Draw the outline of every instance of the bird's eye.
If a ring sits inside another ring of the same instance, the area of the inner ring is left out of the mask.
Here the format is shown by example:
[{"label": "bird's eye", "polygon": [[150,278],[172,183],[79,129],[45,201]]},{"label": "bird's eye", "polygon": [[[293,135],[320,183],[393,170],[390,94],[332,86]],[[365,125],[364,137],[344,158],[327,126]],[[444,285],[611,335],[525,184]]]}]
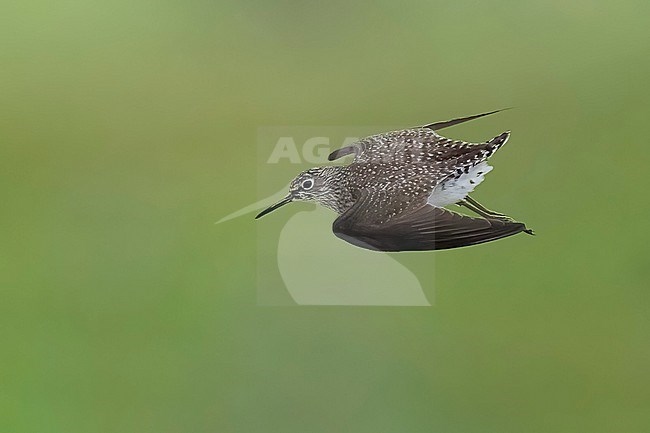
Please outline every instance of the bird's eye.
[{"label": "bird's eye", "polygon": [[307,179],[302,182],[302,188],[305,190],[310,190],[314,185],[314,181],[311,179]]}]

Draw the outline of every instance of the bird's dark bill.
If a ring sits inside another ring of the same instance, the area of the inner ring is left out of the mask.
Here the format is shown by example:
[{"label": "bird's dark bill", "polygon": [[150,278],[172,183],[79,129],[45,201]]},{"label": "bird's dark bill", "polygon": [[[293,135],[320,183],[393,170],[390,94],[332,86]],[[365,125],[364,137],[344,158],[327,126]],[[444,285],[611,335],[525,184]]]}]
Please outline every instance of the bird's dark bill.
[{"label": "bird's dark bill", "polygon": [[269,207],[258,214],[254,219],[258,219],[267,214],[292,201],[292,196],[288,196],[283,199],[277,203]]}]

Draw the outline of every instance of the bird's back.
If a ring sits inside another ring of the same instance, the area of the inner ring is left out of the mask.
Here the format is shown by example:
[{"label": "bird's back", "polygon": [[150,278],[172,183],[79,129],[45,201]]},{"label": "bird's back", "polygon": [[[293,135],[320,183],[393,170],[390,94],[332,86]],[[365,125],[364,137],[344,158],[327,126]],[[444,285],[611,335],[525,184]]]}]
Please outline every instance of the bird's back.
[{"label": "bird's back", "polygon": [[389,132],[366,137],[353,145],[356,156],[352,163],[344,168],[346,173],[342,187],[350,190],[355,197],[361,189],[372,191],[384,191],[387,202],[384,207],[387,217],[425,205],[436,188],[444,188],[445,184],[458,186],[477,184],[492,167],[488,167],[482,171],[473,169],[483,163],[501,146],[507,141],[509,133],[504,133],[484,143],[473,143],[449,139],[425,128],[414,128]]}]

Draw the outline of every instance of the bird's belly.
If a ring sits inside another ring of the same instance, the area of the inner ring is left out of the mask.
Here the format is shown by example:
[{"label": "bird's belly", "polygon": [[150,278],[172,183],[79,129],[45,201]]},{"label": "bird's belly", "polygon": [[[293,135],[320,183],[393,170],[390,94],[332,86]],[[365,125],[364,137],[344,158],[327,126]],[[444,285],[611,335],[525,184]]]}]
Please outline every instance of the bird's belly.
[{"label": "bird's belly", "polygon": [[494,169],[486,163],[488,162],[482,162],[469,169],[468,173],[463,173],[457,178],[451,177],[435,186],[428,199],[428,204],[438,207],[442,207],[456,203],[464,198],[476,188],[484,179],[485,174]]}]

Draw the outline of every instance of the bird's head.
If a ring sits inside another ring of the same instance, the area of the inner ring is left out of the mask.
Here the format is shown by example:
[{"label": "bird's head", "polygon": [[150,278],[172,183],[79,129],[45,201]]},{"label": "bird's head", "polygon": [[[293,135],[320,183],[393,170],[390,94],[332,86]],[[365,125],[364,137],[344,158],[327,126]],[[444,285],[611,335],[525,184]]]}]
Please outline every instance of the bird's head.
[{"label": "bird's head", "polygon": [[289,187],[289,193],[293,200],[302,201],[311,201],[316,200],[321,195],[325,194],[328,190],[327,185],[327,177],[325,173],[325,167],[317,167],[302,172],[293,179]]},{"label": "bird's head", "polygon": [[312,168],[302,172],[291,181],[289,188],[289,194],[281,200],[258,214],[255,218],[259,218],[288,203],[295,201],[320,201],[329,195],[330,190],[328,181],[331,177],[332,173],[339,167],[319,167]]}]

